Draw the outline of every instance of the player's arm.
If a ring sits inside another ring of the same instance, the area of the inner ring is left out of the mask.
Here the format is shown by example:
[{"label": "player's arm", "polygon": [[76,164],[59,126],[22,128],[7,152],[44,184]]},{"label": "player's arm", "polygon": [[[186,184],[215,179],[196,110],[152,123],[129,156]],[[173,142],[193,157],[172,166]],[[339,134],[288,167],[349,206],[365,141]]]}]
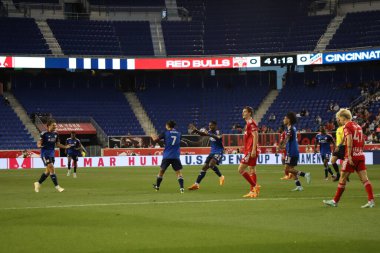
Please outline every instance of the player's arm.
[{"label": "player's arm", "polygon": [[159,135],[152,134],[151,137],[154,142],[157,142],[161,140],[162,138],[163,140],[165,135],[166,134],[162,133]]},{"label": "player's arm", "polygon": [[42,148],[43,147],[43,143],[42,139],[39,139],[37,142],[37,146],[38,148]]},{"label": "player's arm", "polygon": [[352,157],[351,153],[352,155],[352,147],[353,143],[352,134],[350,133],[349,132],[346,136],[347,149],[348,157],[348,161],[352,166],[353,164]]},{"label": "player's arm", "polygon": [[60,143],[60,141],[59,137],[57,137],[56,142],[56,147],[64,149],[66,149],[70,148],[70,145],[66,144],[68,145],[64,145]]},{"label": "player's arm", "polygon": [[319,139],[317,138],[318,134],[315,139],[314,149],[314,153],[317,153],[317,146],[319,142]]},{"label": "player's arm", "polygon": [[283,143],[280,143],[279,149],[283,149],[287,143],[290,139],[290,135],[287,134],[286,137],[282,142]]},{"label": "player's arm", "polygon": [[258,137],[258,133],[257,129],[252,132],[253,136],[253,141],[252,148],[251,157],[256,157],[257,155],[257,149]]},{"label": "player's arm", "polygon": [[336,148],[336,144],[333,137],[330,135],[331,142],[333,145],[333,149],[335,149]]}]

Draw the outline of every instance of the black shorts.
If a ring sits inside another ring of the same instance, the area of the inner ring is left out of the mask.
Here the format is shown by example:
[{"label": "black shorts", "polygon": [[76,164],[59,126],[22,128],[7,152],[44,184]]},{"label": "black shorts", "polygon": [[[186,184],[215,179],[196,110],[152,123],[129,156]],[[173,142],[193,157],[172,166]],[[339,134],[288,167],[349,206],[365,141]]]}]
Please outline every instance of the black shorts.
[{"label": "black shorts", "polygon": [[285,161],[285,165],[288,165],[293,167],[297,166],[299,158],[298,156],[290,157],[292,156],[286,156]]},{"label": "black shorts", "polygon": [[345,147],[344,145],[340,145],[338,146],[338,150],[336,153],[334,150],[333,155],[334,156],[335,156],[339,159],[344,160],[345,152]]},{"label": "black shorts", "polygon": [[325,154],[321,154],[321,157],[322,161],[327,160],[329,161],[331,156],[331,153],[327,153]]},{"label": "black shorts", "polygon": [[160,167],[161,167],[162,170],[165,170],[171,165],[174,170],[177,171],[182,169],[183,168],[180,160],[178,159],[163,159]]},{"label": "black shorts", "polygon": [[68,158],[70,158],[75,161],[78,161],[78,155],[72,154],[67,155]]},{"label": "black shorts", "polygon": [[211,153],[211,155],[210,153],[206,159],[205,164],[209,164],[212,159],[215,159],[216,160],[216,164],[219,165],[219,162],[220,164],[222,157],[223,159],[223,155],[221,154]]},{"label": "black shorts", "polygon": [[41,158],[45,166],[49,165],[47,164],[53,164],[54,166],[55,159],[54,157],[44,156],[42,157]]}]

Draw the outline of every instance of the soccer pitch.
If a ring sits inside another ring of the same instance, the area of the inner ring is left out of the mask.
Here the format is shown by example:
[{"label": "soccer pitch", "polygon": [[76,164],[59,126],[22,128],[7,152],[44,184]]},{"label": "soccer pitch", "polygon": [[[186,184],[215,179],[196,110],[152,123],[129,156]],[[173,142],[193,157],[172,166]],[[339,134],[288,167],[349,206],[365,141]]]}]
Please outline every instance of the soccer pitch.
[{"label": "soccer pitch", "polygon": [[[58,252],[176,252],[312,252],[380,252],[380,206],[370,209],[360,209],[361,205],[367,202],[366,192],[356,175],[352,175],[338,208],[323,207],[322,200],[332,198],[335,192],[337,183],[323,181],[324,173],[322,166],[299,166],[299,169],[312,172],[312,183],[309,185],[301,178],[305,190],[301,192],[290,192],[294,187],[293,181],[280,181],[283,174],[282,166],[258,166],[258,181],[262,188],[258,199],[243,199],[242,195],[248,192],[248,183],[237,173],[237,166],[219,166],[226,179],[225,185],[220,188],[218,178],[213,171],[209,171],[203,181],[200,190],[181,194],[173,170],[167,171],[159,192],[155,192],[152,187],[158,171],[158,167],[124,168],[92,168],[78,169],[78,178],[66,177],[66,170],[57,169],[59,184],[66,189],[64,193],[57,193],[50,179],[45,180],[39,193],[34,192],[33,182],[39,178],[43,170],[0,170],[0,252]],[[369,166],[368,171],[376,196],[380,198],[380,166]],[[195,181],[201,167],[185,167],[183,172],[186,188]]]}]

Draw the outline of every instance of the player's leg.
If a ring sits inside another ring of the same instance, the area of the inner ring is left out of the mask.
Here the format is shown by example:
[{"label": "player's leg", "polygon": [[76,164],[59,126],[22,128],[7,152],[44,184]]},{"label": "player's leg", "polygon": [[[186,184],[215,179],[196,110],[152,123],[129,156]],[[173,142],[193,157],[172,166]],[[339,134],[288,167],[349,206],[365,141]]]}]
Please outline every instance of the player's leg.
[{"label": "player's leg", "polygon": [[77,178],[77,174],[76,171],[77,173],[77,168],[78,156],[73,156],[73,160],[74,170],[73,177],[76,178]]},{"label": "player's leg", "polygon": [[183,167],[180,160],[178,159],[174,159],[171,163],[172,166],[176,173],[178,182],[180,187],[180,192],[181,194],[184,193],[184,181],[183,177],[182,172]]},{"label": "player's leg", "polygon": [[331,159],[331,163],[333,167],[336,174],[336,178],[332,181],[339,181],[340,175],[339,168],[337,164],[338,157],[334,154]]},{"label": "player's leg", "polygon": [[53,183],[55,187],[59,192],[63,192],[64,190],[65,189],[59,186],[57,176],[55,172],[54,163],[54,158],[51,158],[51,163],[49,163],[47,167],[50,173],[50,176]]},{"label": "player's leg", "polygon": [[328,173],[333,177],[331,178],[335,178],[335,176],[328,164],[330,159],[330,155],[332,154],[325,154],[325,157],[324,162],[325,168],[327,168]]},{"label": "player's leg", "polygon": [[373,191],[372,185],[368,177],[364,161],[360,161],[360,162],[358,165],[357,172],[360,179],[363,184],[365,189],[367,193],[368,200],[367,204],[363,205],[362,208],[371,208],[375,206]]},{"label": "player's leg", "polygon": [[67,176],[70,176],[71,172],[71,164],[72,160],[70,155],[67,156],[68,160],[67,169],[68,169],[67,174]]},{"label": "player's leg", "polygon": [[46,166],[45,170],[40,177],[40,179],[38,181],[34,182],[35,192],[39,192],[41,185],[49,176],[50,174],[48,167],[47,160],[45,157],[42,157],[42,159],[44,163],[45,167]]},{"label": "player's leg", "polygon": [[225,179],[224,175],[222,175],[222,174],[217,166],[218,164],[219,166],[219,162],[221,158],[221,156],[219,155],[215,155],[210,161],[208,165],[210,165],[209,166],[219,178],[219,185],[222,186],[224,185]]},{"label": "player's leg", "polygon": [[206,159],[206,162],[203,166],[194,184],[189,187],[188,186],[188,190],[197,190],[201,187],[199,185],[205,176],[207,172],[208,168],[209,170],[209,165]]},{"label": "player's leg", "polygon": [[[346,168],[344,170],[342,169],[341,177],[340,177],[338,185],[334,198],[331,200],[323,200],[323,203],[328,206],[337,207],[339,201],[345,190],[347,179],[349,176],[351,172],[351,170]],[[345,166],[344,164],[343,166]]]},{"label": "player's leg", "polygon": [[298,157],[289,157],[289,155],[286,159],[285,163],[286,165],[285,169],[287,173],[289,173],[293,176],[295,181],[296,187],[294,190],[298,191],[299,190],[303,190],[303,189],[300,182],[299,181],[299,177],[305,177],[306,180],[309,185],[311,182],[311,174],[308,172],[299,171],[295,169],[295,165],[296,167],[298,164]]},{"label": "player's leg", "polygon": [[[254,181],[252,179],[250,175],[246,170],[249,165],[248,166],[247,161],[242,162],[238,168],[238,172],[243,176],[250,185],[250,189],[253,189],[256,185]],[[254,192],[250,190],[251,191],[247,194],[242,197],[257,197],[257,194]]]},{"label": "player's leg", "polygon": [[164,175],[166,170],[170,164],[168,160],[167,159],[163,159],[161,164],[159,172],[156,178],[156,182],[157,183],[153,184],[153,188],[157,191],[158,191],[162,182],[163,178]]}]

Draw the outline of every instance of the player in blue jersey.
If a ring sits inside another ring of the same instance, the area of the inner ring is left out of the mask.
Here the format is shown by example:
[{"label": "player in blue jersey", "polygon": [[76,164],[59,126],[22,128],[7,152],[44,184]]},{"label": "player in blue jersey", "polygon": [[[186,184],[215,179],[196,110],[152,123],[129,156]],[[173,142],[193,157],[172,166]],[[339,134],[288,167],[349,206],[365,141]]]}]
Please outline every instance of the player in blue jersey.
[{"label": "player in blue jersey", "polygon": [[157,192],[159,189],[164,175],[167,168],[171,165],[175,172],[180,186],[180,193],[184,193],[184,181],[182,173],[182,165],[180,159],[180,151],[181,133],[175,129],[176,123],[170,119],[166,124],[166,131],[162,133],[158,136],[152,135],[153,141],[158,141],[163,140],[165,145],[163,154],[163,158],[158,175],[156,179],[156,183],[152,186]]},{"label": "player in blue jersey", "polygon": [[328,180],[328,173],[329,175],[329,172],[334,180],[335,176],[332,171],[328,164],[330,160],[331,154],[331,144],[335,145],[334,139],[331,135],[326,133],[326,129],[322,125],[320,128],[320,133],[317,134],[315,138],[315,143],[314,152],[317,153],[317,146],[319,143],[320,147],[320,155],[322,159],[324,165],[325,171],[325,180]]},{"label": "player in blue jersey", "polygon": [[56,121],[53,119],[49,119],[47,123],[47,131],[41,133],[41,137],[37,144],[38,147],[41,148],[41,157],[46,167],[44,174],[43,172],[38,182],[34,183],[35,188],[35,192],[39,192],[41,185],[47,178],[49,174],[54,184],[56,189],[60,192],[64,191],[64,188],[60,187],[58,183],[57,177],[55,173],[54,163],[55,161],[55,147],[66,149],[70,147],[69,145],[62,145],[60,142],[58,133],[55,131],[57,127]]},{"label": "player in blue jersey", "polygon": [[71,168],[71,164],[73,160],[74,170],[73,177],[76,178],[77,178],[77,173],[76,175],[77,167],[78,157],[81,156],[81,151],[83,150],[84,152],[84,148],[79,139],[76,138],[76,134],[75,132],[71,132],[71,134],[70,138],[67,138],[66,141],[66,145],[68,145],[71,147],[70,148],[66,150],[67,155],[68,159],[68,169],[67,176],[70,176]]},{"label": "player in blue jersey", "polygon": [[296,116],[294,112],[288,112],[284,118],[283,122],[286,128],[286,136],[285,140],[280,147],[281,150],[286,144],[285,170],[286,175],[290,173],[294,176],[296,187],[291,191],[303,191],[303,187],[302,187],[298,177],[305,177],[307,183],[311,183],[311,177],[310,173],[307,173],[294,169],[295,166],[297,166],[299,157],[299,151],[297,137],[297,131],[294,125],[297,121]]},{"label": "player in blue jersey", "polygon": [[201,170],[194,184],[187,189],[192,190],[197,190],[201,187],[199,185],[205,176],[208,169],[210,168],[216,173],[219,178],[219,182],[220,186],[224,185],[225,178],[221,173],[217,166],[221,161],[222,157],[223,159],[224,147],[222,141],[222,137],[221,133],[217,129],[217,124],[214,120],[209,123],[209,130],[203,131],[199,131],[194,125],[191,129],[193,132],[202,136],[208,136],[211,144],[211,149],[210,153],[207,158],[204,165]]}]

